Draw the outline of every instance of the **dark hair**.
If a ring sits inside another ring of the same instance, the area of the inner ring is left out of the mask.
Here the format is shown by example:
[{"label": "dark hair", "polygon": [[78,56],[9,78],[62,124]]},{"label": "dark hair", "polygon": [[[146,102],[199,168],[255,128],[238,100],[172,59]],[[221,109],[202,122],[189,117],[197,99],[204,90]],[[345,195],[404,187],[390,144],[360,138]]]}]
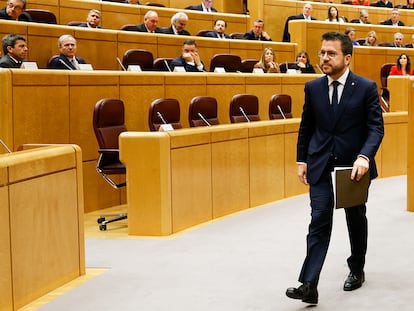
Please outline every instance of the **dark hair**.
[{"label": "dark hair", "polygon": [[353,51],[353,47],[351,39],[345,34],[344,33],[336,32],[328,32],[322,35],[322,41],[340,41],[341,43],[341,49],[343,54],[346,55],[352,55]]},{"label": "dark hair", "polygon": [[397,67],[400,71],[402,69],[401,67],[400,60],[403,55],[405,55],[407,59],[406,71],[408,74],[411,70],[411,64],[410,59],[408,54],[404,53],[400,54],[397,60]]},{"label": "dark hair", "polygon": [[9,54],[7,49],[10,45],[10,47],[14,47],[15,46],[17,41],[20,40],[22,40],[26,42],[26,40],[23,36],[15,34],[11,34],[4,36],[2,39],[2,44],[4,56],[5,55]]},{"label": "dark hair", "polygon": [[185,40],[183,44],[184,45],[192,45],[197,46],[195,41],[190,39],[186,40]]},{"label": "dark hair", "polygon": [[333,18],[330,11],[331,11],[332,8],[335,8],[336,12],[337,12],[336,21],[340,22],[339,21],[339,12],[337,8],[338,7],[332,6],[331,5],[328,9],[328,15],[327,17],[329,21],[333,20]]},{"label": "dark hair", "polygon": [[299,51],[297,55],[296,56],[295,62],[299,56],[304,55],[305,55],[305,56],[307,60],[306,66],[309,66],[310,64],[310,58],[308,53],[306,50],[303,50]]},{"label": "dark hair", "polygon": [[227,27],[227,23],[224,19],[218,18],[220,19],[216,19],[214,22],[214,27],[218,21],[223,21],[225,25],[225,27]]}]

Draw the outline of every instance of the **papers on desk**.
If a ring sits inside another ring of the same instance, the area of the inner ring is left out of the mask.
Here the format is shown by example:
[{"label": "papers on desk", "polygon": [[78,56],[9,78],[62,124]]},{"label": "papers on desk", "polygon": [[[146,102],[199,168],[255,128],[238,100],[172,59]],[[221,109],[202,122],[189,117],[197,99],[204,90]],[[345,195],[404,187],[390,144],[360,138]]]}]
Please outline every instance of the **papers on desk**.
[{"label": "papers on desk", "polygon": [[332,173],[332,179],[334,198],[335,208],[345,208],[360,205],[366,203],[368,196],[368,189],[370,181],[369,171],[362,177],[360,181],[351,180],[352,167],[335,167]]}]

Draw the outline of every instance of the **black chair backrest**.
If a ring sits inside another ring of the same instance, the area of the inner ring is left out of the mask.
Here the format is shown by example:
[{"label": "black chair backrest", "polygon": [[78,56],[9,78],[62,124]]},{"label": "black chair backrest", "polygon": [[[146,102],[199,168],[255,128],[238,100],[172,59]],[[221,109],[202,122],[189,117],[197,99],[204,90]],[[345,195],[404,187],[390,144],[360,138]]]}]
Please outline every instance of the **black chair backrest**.
[{"label": "black chair backrest", "polygon": [[252,121],[260,121],[259,112],[258,101],[258,97],[252,94],[237,94],[232,97],[230,104],[229,114],[231,123],[245,122]]},{"label": "black chair backrest", "polygon": [[145,5],[148,6],[163,7],[165,7],[165,5],[160,3],[150,2],[146,2]]},{"label": "black chair backrest", "polygon": [[243,39],[244,35],[244,33],[240,32],[234,32],[230,34],[230,37],[233,39]]},{"label": "black chair backrest", "polygon": [[241,60],[240,56],[233,54],[215,54],[212,58],[210,62],[210,72],[213,72],[216,67],[222,67],[224,68],[226,72],[236,72],[241,71],[242,67],[241,64]]},{"label": "black chair backrest", "polygon": [[204,126],[215,125],[220,124],[217,116],[217,110],[218,108],[217,101],[214,97],[206,96],[197,96],[191,99],[189,110],[189,121],[190,127]]},{"label": "black chair backrest", "polygon": [[201,30],[197,32],[196,36],[205,37],[206,37],[206,35],[207,33],[213,31],[211,30]]},{"label": "black chair backrest", "polygon": [[125,24],[119,28],[121,29],[119,30],[128,31],[136,31],[136,25],[134,24]]},{"label": "black chair backrest", "polygon": [[[157,71],[170,71],[171,67],[170,65],[173,60],[173,58],[156,58],[154,61],[153,65],[153,69]],[[167,66],[168,64],[168,68]]]},{"label": "black chair backrest", "polygon": [[241,61],[241,72],[248,73],[254,72],[253,71],[253,67],[254,69],[255,64],[259,62],[259,60],[255,59],[245,59]]},{"label": "black chair backrest", "polygon": [[391,67],[395,65],[395,63],[384,63],[381,67],[380,71],[381,87],[386,88],[387,88],[387,79],[389,75],[391,68]]},{"label": "black chair backrest", "polygon": [[78,26],[84,22],[81,21],[71,21],[66,24],[69,26]]},{"label": "black chair backrest", "polygon": [[158,131],[162,124],[171,124],[174,129],[182,128],[180,121],[180,106],[178,100],[171,98],[161,98],[154,100],[151,104],[149,111],[149,127],[151,131]]},{"label": "black chair backrest", "polygon": [[153,61],[154,61],[152,53],[149,51],[141,49],[131,49],[129,50],[128,50],[124,53],[122,62],[125,68],[128,68],[129,65],[138,65],[140,66],[142,70],[146,71],[153,70]]},{"label": "black chair backrest", "polygon": [[292,118],[292,100],[290,95],[286,94],[276,94],[271,97],[271,98],[269,102],[269,120],[276,119]]},{"label": "black chair backrest", "polygon": [[26,9],[24,14],[28,14],[30,17],[30,21],[38,23],[40,23],[57,24],[57,20],[55,14],[52,12],[48,10],[34,9]]},{"label": "black chair backrest", "polygon": [[286,73],[287,71],[287,69],[292,69],[296,68],[296,63],[294,62],[283,62],[279,64],[280,72],[282,73]]}]

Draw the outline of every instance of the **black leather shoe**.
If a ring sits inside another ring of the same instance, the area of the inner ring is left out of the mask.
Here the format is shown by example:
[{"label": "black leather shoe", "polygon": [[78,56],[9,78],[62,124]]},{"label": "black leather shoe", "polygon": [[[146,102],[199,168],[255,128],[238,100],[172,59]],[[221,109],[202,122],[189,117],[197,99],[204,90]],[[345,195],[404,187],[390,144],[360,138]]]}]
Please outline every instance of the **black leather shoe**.
[{"label": "black leather shoe", "polygon": [[289,298],[302,300],[302,302],[316,305],[318,302],[318,294],[316,286],[311,284],[310,282],[306,282],[297,288],[291,287],[287,289],[286,294]]},{"label": "black leather shoe", "polygon": [[345,279],[343,290],[346,291],[351,291],[360,288],[365,280],[365,276],[363,271],[361,274],[355,274],[351,272],[350,272],[346,280]]}]

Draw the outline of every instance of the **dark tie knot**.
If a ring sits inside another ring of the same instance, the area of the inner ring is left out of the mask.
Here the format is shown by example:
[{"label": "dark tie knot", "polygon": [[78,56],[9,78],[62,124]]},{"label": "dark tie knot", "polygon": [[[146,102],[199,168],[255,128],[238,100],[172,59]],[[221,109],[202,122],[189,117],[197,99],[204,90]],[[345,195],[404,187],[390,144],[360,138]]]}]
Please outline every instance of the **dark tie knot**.
[{"label": "dark tie knot", "polygon": [[337,87],[340,83],[340,82],[335,80],[335,81],[332,82],[333,87],[336,88],[337,88]]}]

